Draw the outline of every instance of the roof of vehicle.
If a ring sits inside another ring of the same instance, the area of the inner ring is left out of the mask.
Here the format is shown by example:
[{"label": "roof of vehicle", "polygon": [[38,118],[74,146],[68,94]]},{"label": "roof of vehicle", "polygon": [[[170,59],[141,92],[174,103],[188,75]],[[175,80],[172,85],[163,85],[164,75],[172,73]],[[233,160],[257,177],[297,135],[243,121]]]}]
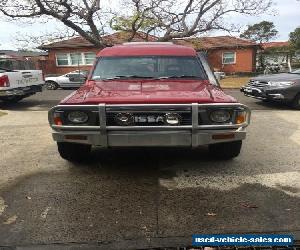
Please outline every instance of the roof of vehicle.
[{"label": "roof of vehicle", "polygon": [[185,46],[175,44],[167,42],[133,42],[131,43],[124,43],[124,44],[106,48],[100,51],[97,55],[99,57],[127,56],[150,56],[154,55],[159,56],[195,56],[196,52],[193,48]]}]

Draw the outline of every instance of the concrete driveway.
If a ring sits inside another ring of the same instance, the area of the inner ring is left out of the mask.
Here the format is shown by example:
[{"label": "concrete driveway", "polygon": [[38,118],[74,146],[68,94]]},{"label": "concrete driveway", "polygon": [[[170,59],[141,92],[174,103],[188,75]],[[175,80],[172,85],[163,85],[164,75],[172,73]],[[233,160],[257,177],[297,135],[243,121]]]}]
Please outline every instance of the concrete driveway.
[{"label": "concrete driveway", "polygon": [[74,165],[63,160],[59,157],[47,123],[47,106],[29,105],[24,109],[21,102],[19,108],[8,108],[7,115],[0,117],[0,246],[11,246],[20,245],[22,250],[35,244],[37,250],[46,247],[50,249],[65,249],[62,247],[86,247],[86,242],[97,249],[118,249],[190,245],[192,233],[240,233],[281,232],[290,233],[300,240],[300,111],[278,110],[272,107],[253,111],[252,123],[240,157],[230,161],[218,161],[209,158],[205,147],[196,150],[180,149],[138,149],[108,150],[94,149],[90,161],[84,164]]}]

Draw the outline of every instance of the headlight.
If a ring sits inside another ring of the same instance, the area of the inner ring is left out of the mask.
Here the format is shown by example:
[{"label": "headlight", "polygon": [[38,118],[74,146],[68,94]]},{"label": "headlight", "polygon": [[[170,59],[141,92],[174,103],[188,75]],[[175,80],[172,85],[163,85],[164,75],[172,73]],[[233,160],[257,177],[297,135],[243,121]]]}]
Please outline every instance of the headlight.
[{"label": "headlight", "polygon": [[115,121],[116,121],[118,125],[123,126],[135,125],[134,124],[134,118],[132,114],[128,113],[118,113],[115,117]]},{"label": "headlight", "polygon": [[290,81],[282,81],[280,82],[268,82],[269,85],[275,87],[283,87],[290,86],[294,84],[294,82]]},{"label": "headlight", "polygon": [[67,117],[69,118],[67,119],[73,123],[78,123],[76,124],[83,123],[87,122],[89,117],[88,116],[85,112],[79,111],[73,111],[69,113]]},{"label": "headlight", "polygon": [[181,121],[181,116],[176,113],[167,113],[165,116],[165,120],[168,125],[179,125]]},{"label": "headlight", "polygon": [[211,112],[210,117],[210,118],[213,122],[220,123],[224,123],[230,121],[231,117],[231,115],[229,111],[225,110],[218,110]]}]

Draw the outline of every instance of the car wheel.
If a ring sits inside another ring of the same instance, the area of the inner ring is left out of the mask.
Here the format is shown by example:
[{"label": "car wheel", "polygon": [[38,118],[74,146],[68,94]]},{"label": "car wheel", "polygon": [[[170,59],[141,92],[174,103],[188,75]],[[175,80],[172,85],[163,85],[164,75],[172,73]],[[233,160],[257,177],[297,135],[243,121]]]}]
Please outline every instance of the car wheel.
[{"label": "car wheel", "polygon": [[57,83],[52,81],[48,81],[47,83],[46,81],[46,88],[49,90],[56,90],[58,88],[58,84]]},{"label": "car wheel", "polygon": [[23,96],[8,96],[10,97],[6,97],[2,99],[3,101],[4,102],[9,104],[16,103],[23,99],[25,97]]},{"label": "car wheel", "polygon": [[300,110],[300,92],[294,99],[292,103],[292,107],[296,109]]},{"label": "car wheel", "polygon": [[80,162],[85,160],[88,159],[91,149],[91,145],[79,144],[75,143],[61,142],[57,142],[58,150],[59,153],[62,158],[69,161],[74,162]]},{"label": "car wheel", "polygon": [[223,159],[230,159],[236,157],[240,154],[240,152],[242,145],[242,141],[232,141],[234,142],[229,142],[214,144],[209,145],[209,151],[210,155],[214,158]]}]

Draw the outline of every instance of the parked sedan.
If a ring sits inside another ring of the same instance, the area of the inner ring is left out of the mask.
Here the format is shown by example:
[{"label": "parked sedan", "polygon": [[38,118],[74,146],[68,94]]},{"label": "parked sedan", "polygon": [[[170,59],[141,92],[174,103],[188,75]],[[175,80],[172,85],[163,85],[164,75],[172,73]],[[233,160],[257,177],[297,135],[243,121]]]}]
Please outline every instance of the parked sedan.
[{"label": "parked sedan", "polygon": [[46,88],[50,90],[54,90],[58,88],[77,88],[81,86],[85,81],[87,79],[88,71],[82,70],[78,70],[76,71],[70,72],[64,75],[53,77],[46,77],[45,80],[46,84]]},{"label": "parked sedan", "polygon": [[270,75],[266,75],[260,76],[250,79],[249,83],[241,88],[241,91],[247,96],[259,99],[265,100],[276,101],[280,101],[288,104],[297,109],[300,109],[300,69],[287,73],[285,73]]}]

